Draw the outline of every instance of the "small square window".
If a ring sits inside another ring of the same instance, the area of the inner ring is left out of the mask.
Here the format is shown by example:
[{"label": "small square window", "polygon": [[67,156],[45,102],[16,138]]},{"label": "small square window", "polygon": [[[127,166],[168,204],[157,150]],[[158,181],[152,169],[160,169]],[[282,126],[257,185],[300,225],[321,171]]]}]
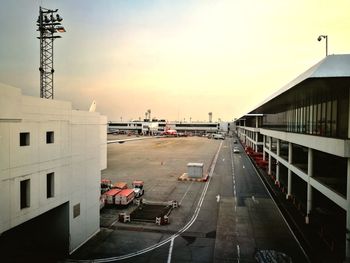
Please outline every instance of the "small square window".
[{"label": "small square window", "polygon": [[51,198],[54,197],[54,173],[51,173],[47,174],[47,198]]},{"label": "small square window", "polygon": [[28,179],[20,182],[20,208],[22,209],[26,208],[30,206],[30,179]]},{"label": "small square window", "polygon": [[80,214],[80,203],[79,203],[73,206],[73,218],[75,218],[79,216]]},{"label": "small square window", "polygon": [[29,146],[30,144],[30,133],[28,132],[21,132],[20,135],[20,146]]},{"label": "small square window", "polygon": [[46,133],[46,142],[47,144],[54,143],[54,133],[53,131],[49,131],[47,132]]}]

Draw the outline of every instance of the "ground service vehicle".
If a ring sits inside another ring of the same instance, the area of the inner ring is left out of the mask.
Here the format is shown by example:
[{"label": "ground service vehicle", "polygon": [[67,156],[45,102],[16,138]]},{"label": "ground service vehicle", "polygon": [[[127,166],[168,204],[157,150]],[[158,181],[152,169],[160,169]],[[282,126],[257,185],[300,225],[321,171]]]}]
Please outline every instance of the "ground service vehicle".
[{"label": "ground service vehicle", "polygon": [[111,180],[107,179],[102,179],[101,182],[101,194],[103,194],[112,188],[112,184]]},{"label": "ground service vehicle", "polygon": [[125,182],[117,182],[113,184],[112,188],[115,189],[121,189],[121,190],[129,188],[127,187],[127,183]]},{"label": "ground service vehicle", "polygon": [[105,196],[103,195],[101,195],[99,200],[100,204],[100,211],[105,205]]},{"label": "ground service vehicle", "polygon": [[105,200],[106,204],[111,205],[115,203],[115,199],[117,194],[123,190],[117,189],[112,189],[110,190],[105,193],[104,192]]},{"label": "ground service vehicle", "polygon": [[133,185],[133,189],[135,194],[135,198],[137,198],[143,195],[144,193],[144,188],[143,190],[144,182],[139,180],[135,180],[132,185]]},{"label": "ground service vehicle", "polygon": [[220,139],[224,140],[225,138],[223,134],[214,134],[213,137],[215,139]]},{"label": "ground service vehicle", "polygon": [[162,134],[166,135],[177,136],[177,131],[172,129],[169,129],[167,130]]},{"label": "ground service vehicle", "polygon": [[135,194],[133,189],[123,189],[122,191],[121,189],[115,197],[115,204],[118,205],[127,205],[131,202],[132,202],[135,197]]}]

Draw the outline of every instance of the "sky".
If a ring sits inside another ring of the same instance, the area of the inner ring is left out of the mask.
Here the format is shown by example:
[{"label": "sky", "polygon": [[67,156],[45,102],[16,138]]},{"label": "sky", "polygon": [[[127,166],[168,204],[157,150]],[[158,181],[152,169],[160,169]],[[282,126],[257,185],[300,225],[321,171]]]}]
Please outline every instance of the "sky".
[{"label": "sky", "polygon": [[326,41],[317,41],[318,35],[328,35],[328,54],[348,54],[350,49],[350,20],[348,16],[350,1],[294,0],[100,0],[0,0],[0,82],[21,89],[23,94],[40,97],[40,77],[39,73],[40,51],[36,22],[39,12],[39,6],[52,9],[59,9],[58,13],[63,17],[62,25],[67,29],[54,44],[54,87],[55,99],[71,101],[74,109],[88,110],[93,100],[97,102],[97,111],[107,116],[109,121],[133,120],[145,117],[145,112],[150,108],[152,117],[174,121],[208,121],[208,113],[212,112],[214,121],[220,120],[229,121],[242,116],[279,89],[325,57]]}]

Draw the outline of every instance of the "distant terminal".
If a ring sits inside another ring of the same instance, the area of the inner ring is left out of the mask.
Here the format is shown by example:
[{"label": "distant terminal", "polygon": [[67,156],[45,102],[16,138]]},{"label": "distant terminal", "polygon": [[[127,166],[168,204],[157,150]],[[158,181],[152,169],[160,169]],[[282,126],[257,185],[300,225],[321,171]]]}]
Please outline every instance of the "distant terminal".
[{"label": "distant terminal", "polygon": [[163,119],[143,119],[145,120],[131,121],[124,121],[114,122],[110,121],[107,128],[109,133],[120,134],[130,134],[130,133],[138,135],[160,135],[168,131],[176,131],[177,135],[201,135],[218,133],[220,132],[229,133],[230,129],[231,123],[225,122],[184,122],[174,121],[168,122]]}]

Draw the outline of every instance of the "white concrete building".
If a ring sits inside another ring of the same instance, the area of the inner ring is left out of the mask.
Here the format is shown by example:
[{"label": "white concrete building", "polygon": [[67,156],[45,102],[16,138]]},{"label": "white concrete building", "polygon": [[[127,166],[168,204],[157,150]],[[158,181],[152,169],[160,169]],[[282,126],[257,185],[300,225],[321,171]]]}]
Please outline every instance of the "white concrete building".
[{"label": "white concrete building", "polygon": [[[8,243],[9,251],[14,244],[16,253],[26,249],[33,250],[38,245],[48,249],[53,245],[57,247],[55,252],[62,254],[71,253],[99,231],[99,199],[100,191],[99,186],[101,171],[106,168],[107,160],[106,141],[107,119],[99,113],[73,110],[70,102],[37,98],[22,95],[20,89],[0,84],[0,243],[2,247]],[[22,243],[33,243],[30,248]]]}]

